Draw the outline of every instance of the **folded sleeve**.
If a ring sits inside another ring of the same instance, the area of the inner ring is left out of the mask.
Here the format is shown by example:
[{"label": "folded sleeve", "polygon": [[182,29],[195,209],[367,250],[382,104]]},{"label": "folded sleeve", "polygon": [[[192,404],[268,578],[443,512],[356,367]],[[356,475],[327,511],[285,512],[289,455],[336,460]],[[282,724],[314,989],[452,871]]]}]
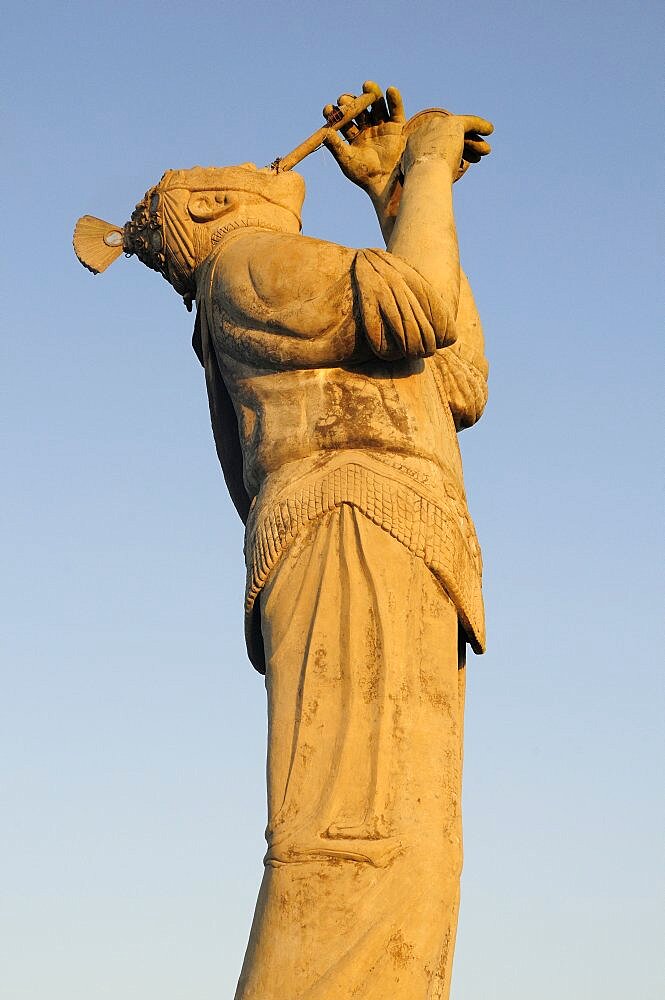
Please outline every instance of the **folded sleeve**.
[{"label": "folded sleeve", "polygon": [[352,272],[355,301],[363,335],[374,354],[385,360],[427,357],[455,341],[455,324],[449,307],[438,292],[411,266],[394,254],[374,249],[366,249],[356,252]]},{"label": "folded sleeve", "polygon": [[465,274],[461,272],[459,307],[456,319],[456,343],[436,353],[435,361],[457,430],[461,430],[473,425],[483,413],[488,397],[488,373],[489,367],[484,351],[484,340],[482,327],[471,289]]}]

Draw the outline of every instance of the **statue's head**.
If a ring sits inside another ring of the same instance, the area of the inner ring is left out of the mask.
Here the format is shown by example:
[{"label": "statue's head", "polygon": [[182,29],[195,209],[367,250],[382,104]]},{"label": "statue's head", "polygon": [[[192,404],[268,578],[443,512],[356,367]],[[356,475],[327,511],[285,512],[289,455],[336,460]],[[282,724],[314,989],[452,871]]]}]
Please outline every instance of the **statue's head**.
[{"label": "statue's head", "polygon": [[269,168],[258,169],[251,163],[238,166],[218,168],[195,167],[188,170],[167,171],[158,184],[150,189],[136,207],[129,222],[120,227],[91,216],[83,216],[77,224],[74,236],[74,248],[81,263],[94,273],[101,273],[124,251],[128,256],[135,255],[152,269],[160,272],[187,302],[196,292],[195,271],[210,254],[218,240],[231,230],[250,225],[286,232],[299,232],[305,189],[303,177],[291,171],[279,173]]}]

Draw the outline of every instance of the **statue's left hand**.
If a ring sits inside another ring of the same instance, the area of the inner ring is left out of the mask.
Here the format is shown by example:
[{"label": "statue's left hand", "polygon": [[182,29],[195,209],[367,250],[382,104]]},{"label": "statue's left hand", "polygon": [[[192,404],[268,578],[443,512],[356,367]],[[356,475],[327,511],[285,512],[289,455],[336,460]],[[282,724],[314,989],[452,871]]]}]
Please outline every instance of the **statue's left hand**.
[{"label": "statue's left hand", "polygon": [[[374,204],[380,219],[385,213],[394,194],[400,171],[400,161],[405,145],[403,133],[405,117],[401,95],[397,88],[389,87],[386,92],[387,104],[381,95],[380,88],[371,80],[363,84],[363,93],[376,93],[377,99],[366,112],[362,113],[342,131],[344,139],[332,128],[325,142],[345,176],[368,193]],[[338,107],[342,110],[356,98],[351,94],[342,94],[338,100]],[[329,104],[323,110],[324,117],[328,117],[334,110],[334,106]]]}]

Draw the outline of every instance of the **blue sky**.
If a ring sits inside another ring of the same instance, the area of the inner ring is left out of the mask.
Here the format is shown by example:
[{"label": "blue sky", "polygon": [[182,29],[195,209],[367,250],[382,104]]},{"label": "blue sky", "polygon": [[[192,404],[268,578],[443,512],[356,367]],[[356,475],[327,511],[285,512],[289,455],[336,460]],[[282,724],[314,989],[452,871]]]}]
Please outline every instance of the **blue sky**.
[{"label": "blue sky", "polygon": [[[215,461],[201,370],[190,347],[192,319],[166,283],[131,259],[93,279],[70,250],[73,222],[86,212],[120,223],[165,168],[272,160],[317,128],[322,105],[370,78],[401,87],[408,113],[436,104],[495,122],[494,153],[455,187],[462,254],[484,322],[491,365],[491,401],[483,421],[461,437],[469,499],[484,551],[489,650],[470,663],[465,776],[466,865],[453,997],[457,1000],[656,1000],[663,992],[660,860],[662,760],[662,329],[657,260],[662,201],[661,18],[655,3],[446,4],[166,4],[26,3],[6,14],[2,61],[5,135],[2,443],[5,509],[2,520],[0,772],[0,994],[10,1000],[210,1000],[233,995],[261,873],[266,705],[262,683],[246,661],[242,636],[242,534]],[[380,243],[371,208],[323,150],[306,160],[305,232],[356,247]]]}]

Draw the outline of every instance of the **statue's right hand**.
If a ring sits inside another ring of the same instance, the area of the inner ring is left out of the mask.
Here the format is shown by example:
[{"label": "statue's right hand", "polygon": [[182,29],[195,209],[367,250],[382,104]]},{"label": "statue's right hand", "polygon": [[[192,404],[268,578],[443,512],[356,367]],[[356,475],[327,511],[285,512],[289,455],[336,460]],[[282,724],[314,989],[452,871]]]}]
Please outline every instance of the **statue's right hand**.
[{"label": "statue's right hand", "polygon": [[[405,143],[403,132],[405,117],[401,96],[397,88],[388,87],[385,101],[377,85],[370,80],[363,85],[363,92],[376,94],[377,99],[368,111],[364,112],[342,130],[343,138],[332,128],[324,142],[338,163],[345,176],[368,193],[375,205],[388,201],[396,177]],[[342,111],[355,99],[353,95],[343,94],[338,99],[338,107]],[[322,112],[327,119],[334,110],[334,105],[326,105]]]}]

